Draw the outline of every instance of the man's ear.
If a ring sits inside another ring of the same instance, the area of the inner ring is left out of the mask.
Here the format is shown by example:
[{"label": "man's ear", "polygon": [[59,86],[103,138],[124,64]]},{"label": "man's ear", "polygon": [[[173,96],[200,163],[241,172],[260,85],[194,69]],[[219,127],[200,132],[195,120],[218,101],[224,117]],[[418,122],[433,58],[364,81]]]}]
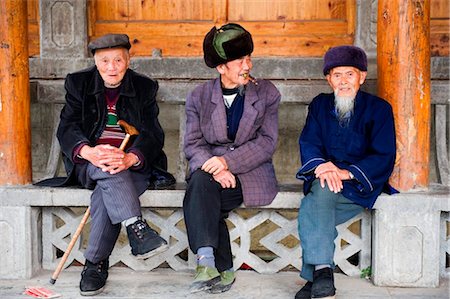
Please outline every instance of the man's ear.
[{"label": "man's ear", "polygon": [[327,80],[329,85],[332,86],[331,81],[331,75],[328,73],[326,76],[326,80]]},{"label": "man's ear", "polygon": [[127,64],[127,68],[129,68],[131,60],[131,56],[129,51],[128,49],[124,49],[124,53]]},{"label": "man's ear", "polygon": [[216,69],[220,74],[224,74],[225,70],[225,64],[221,64],[217,66]]},{"label": "man's ear", "polygon": [[367,71],[360,71],[360,78],[359,82],[361,86],[363,83],[364,83],[367,76]]}]

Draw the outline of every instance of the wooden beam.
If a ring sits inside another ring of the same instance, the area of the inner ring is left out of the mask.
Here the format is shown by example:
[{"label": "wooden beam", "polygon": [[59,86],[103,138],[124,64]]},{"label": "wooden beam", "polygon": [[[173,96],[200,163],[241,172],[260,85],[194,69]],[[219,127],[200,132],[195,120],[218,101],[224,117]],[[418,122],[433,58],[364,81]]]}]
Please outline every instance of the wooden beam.
[{"label": "wooden beam", "polygon": [[3,0],[0,3],[0,117],[0,185],[7,185],[26,184],[31,182],[31,150],[30,107],[29,84],[28,45],[27,22],[27,1]]},{"label": "wooden beam", "polygon": [[430,0],[414,0],[408,1],[378,0],[377,50],[378,78],[378,95],[389,101],[393,107],[395,119],[397,142],[397,160],[391,182],[395,187],[403,191],[428,187],[429,178],[430,129]]}]

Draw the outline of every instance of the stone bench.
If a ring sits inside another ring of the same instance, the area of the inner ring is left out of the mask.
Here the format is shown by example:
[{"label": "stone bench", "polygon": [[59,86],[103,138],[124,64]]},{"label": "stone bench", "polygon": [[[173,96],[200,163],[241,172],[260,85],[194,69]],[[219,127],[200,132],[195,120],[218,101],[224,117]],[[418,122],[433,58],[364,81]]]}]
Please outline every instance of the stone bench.
[{"label": "stone bench", "polygon": [[[2,215],[0,220],[5,222],[5,234],[10,242],[9,246],[19,250],[9,251],[7,256],[2,256],[6,263],[5,269],[22,265],[18,270],[0,275],[15,277],[30,276],[41,268],[49,270],[55,269],[63,252],[70,241],[70,237],[75,231],[89,203],[91,191],[77,188],[48,188],[29,185],[17,187],[13,186],[0,188],[0,196],[2,200]],[[302,196],[298,186],[284,186],[272,204],[264,207],[247,209],[239,208],[235,211],[231,212],[228,219],[235,267],[238,268],[243,265],[261,273],[274,273],[284,269],[301,269],[301,251],[298,240],[296,215]],[[184,186],[178,186],[172,190],[148,190],[140,197],[144,216],[154,228],[160,231],[162,237],[170,241],[170,247],[167,252],[143,261],[131,257],[128,242],[118,242],[110,258],[111,266],[119,262],[135,270],[148,271],[164,264],[178,271],[195,269],[195,257],[189,250],[183,219],[182,206]],[[336,241],[336,263],[344,273],[355,276],[360,274],[361,270],[370,266],[371,217],[368,211],[339,226],[339,237]],[[75,246],[66,264],[70,265],[73,261],[84,262],[83,252],[86,245],[89,221],[85,230]],[[254,252],[257,246],[263,246],[266,252],[271,252],[270,256],[263,257]],[[351,225],[358,225],[359,236],[349,230]],[[356,254],[358,263],[354,265],[347,260]],[[126,233],[123,228],[121,237],[126,238]],[[42,253],[42,265],[39,263]]]},{"label": "stone bench", "polygon": [[[450,217],[449,188],[437,184],[427,191],[380,196],[373,212],[366,211],[338,227],[335,260],[337,266],[346,274],[356,276],[371,264],[373,281],[378,285],[393,286],[436,287],[439,283],[439,276],[448,276],[449,268],[445,261],[450,251],[447,228]],[[29,185],[0,187],[1,208],[0,217],[0,228],[2,232],[0,278],[17,278],[32,277],[39,269],[54,270],[78,225],[89,202],[91,191],[77,188],[48,188]],[[235,267],[251,268],[260,273],[273,273],[283,270],[299,270],[301,266],[301,248],[298,241],[296,215],[302,196],[298,187],[283,186],[271,206],[247,209],[238,208],[229,215],[229,221]],[[141,197],[143,214],[170,244],[169,251],[144,261],[135,259],[131,254],[124,229],[110,258],[110,265],[121,264],[138,271],[148,271],[160,266],[170,267],[178,271],[194,269],[195,257],[189,250],[183,221],[182,204],[184,193],[183,186],[178,186],[172,190],[148,190]],[[66,264],[84,262],[83,253],[87,239],[88,222],[84,231],[74,248]],[[263,246],[266,252],[270,250],[271,256],[260,256],[257,246]]]}]

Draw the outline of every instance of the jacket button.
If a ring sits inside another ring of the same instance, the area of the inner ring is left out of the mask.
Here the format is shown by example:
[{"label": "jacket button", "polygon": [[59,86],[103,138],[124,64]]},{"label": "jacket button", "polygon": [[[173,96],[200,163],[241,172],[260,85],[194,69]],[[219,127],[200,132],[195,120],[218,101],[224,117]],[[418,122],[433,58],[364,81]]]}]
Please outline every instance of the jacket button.
[{"label": "jacket button", "polygon": [[234,146],[230,146],[229,148],[232,152],[233,150],[234,152],[235,148]]}]

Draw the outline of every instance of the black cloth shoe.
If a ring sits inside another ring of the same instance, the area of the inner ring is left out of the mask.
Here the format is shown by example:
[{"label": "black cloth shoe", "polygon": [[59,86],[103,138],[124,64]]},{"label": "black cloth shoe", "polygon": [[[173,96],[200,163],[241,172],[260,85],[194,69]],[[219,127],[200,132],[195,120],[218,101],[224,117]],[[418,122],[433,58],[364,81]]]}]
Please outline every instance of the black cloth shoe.
[{"label": "black cloth shoe", "polygon": [[311,292],[311,298],[322,298],[331,299],[335,298],[336,288],[335,290],[334,281],[333,270],[328,267],[318,270],[314,271],[313,276],[313,282]]},{"label": "black cloth shoe", "polygon": [[96,295],[102,292],[105,286],[108,275],[109,260],[107,259],[95,264],[90,262],[91,261],[86,260],[83,270],[81,274],[80,289],[80,294],[84,296],[91,296]]},{"label": "black cloth shoe", "polygon": [[162,169],[158,168],[155,167],[151,172],[150,182],[149,189],[161,190],[162,189],[167,189],[176,183],[176,180],[173,175],[166,171]]},{"label": "black cloth shoe", "polygon": [[146,221],[139,218],[135,223],[127,226],[127,232],[132,253],[136,258],[141,259],[146,259],[156,254],[163,252],[168,249],[168,244],[166,240],[159,236],[157,232],[150,228]]},{"label": "black cloth shoe", "polygon": [[296,299],[311,299],[311,291],[313,283],[309,281],[307,281],[307,283],[296,293],[295,298]]}]

